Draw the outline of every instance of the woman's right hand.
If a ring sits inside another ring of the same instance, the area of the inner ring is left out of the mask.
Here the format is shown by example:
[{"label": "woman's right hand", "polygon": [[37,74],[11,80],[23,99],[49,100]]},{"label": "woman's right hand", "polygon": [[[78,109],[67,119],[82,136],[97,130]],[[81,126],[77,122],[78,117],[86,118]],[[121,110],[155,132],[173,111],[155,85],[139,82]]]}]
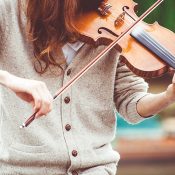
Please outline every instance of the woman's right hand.
[{"label": "woman's right hand", "polygon": [[45,83],[41,81],[39,81],[28,79],[18,77],[9,73],[8,72],[7,80],[5,86],[10,89],[20,98],[25,101],[29,103],[33,106],[34,112],[37,112],[35,116],[37,118],[47,114],[48,113],[52,110],[52,106],[53,98],[48,89]]}]

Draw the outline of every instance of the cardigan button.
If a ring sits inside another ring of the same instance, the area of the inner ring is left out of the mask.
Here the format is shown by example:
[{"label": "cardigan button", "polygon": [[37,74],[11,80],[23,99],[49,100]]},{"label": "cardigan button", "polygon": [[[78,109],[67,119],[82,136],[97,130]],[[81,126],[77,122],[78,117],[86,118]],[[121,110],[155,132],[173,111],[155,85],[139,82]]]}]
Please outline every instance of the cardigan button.
[{"label": "cardigan button", "polygon": [[66,131],[70,131],[71,129],[71,125],[67,124],[65,127]]},{"label": "cardigan button", "polygon": [[68,69],[67,74],[68,77],[71,73],[71,69]]},{"label": "cardigan button", "polygon": [[70,101],[70,98],[69,97],[65,97],[64,101],[67,105]]},{"label": "cardigan button", "polygon": [[72,156],[77,157],[78,153],[76,150],[73,150],[72,152]]},{"label": "cardigan button", "polygon": [[73,171],[72,174],[73,175],[78,175],[78,172],[77,171]]}]

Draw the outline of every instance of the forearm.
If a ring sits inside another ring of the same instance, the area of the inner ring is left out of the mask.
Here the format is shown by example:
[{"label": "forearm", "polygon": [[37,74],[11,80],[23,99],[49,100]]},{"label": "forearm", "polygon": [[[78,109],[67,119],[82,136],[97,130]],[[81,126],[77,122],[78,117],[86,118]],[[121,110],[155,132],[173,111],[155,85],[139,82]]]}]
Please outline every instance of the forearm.
[{"label": "forearm", "polygon": [[167,96],[166,92],[162,92],[164,93],[156,94],[150,94],[140,99],[137,104],[137,110],[140,115],[144,117],[148,117],[154,115],[158,113],[168,106],[168,105],[172,103]]},{"label": "forearm", "polygon": [[0,70],[0,84],[4,86],[8,85],[7,84],[7,78],[9,74],[7,71]]}]

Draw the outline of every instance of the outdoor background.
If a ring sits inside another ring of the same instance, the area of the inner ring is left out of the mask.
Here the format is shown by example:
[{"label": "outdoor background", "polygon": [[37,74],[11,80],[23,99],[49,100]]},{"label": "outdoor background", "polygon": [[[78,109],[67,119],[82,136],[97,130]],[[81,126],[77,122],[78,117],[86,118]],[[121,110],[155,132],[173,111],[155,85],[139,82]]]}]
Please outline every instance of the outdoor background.
[{"label": "outdoor background", "polygon": [[[118,115],[116,139],[113,143],[113,148],[120,152],[121,158],[118,168],[118,172],[117,175],[175,175],[175,105],[172,105],[163,111],[155,117],[145,121],[137,125],[129,125]],[[145,21],[149,23],[153,23],[156,21],[158,21],[160,25],[164,26],[175,32],[175,0],[164,0],[164,3],[148,16]],[[168,75],[164,76],[156,79],[146,80],[150,85],[149,92],[158,93],[164,91],[171,82],[172,76]],[[153,4],[157,0],[135,0],[138,4],[138,15],[142,14],[145,10]],[[165,38],[169,42],[170,42],[169,38]],[[175,43],[171,44],[175,47]]]}]

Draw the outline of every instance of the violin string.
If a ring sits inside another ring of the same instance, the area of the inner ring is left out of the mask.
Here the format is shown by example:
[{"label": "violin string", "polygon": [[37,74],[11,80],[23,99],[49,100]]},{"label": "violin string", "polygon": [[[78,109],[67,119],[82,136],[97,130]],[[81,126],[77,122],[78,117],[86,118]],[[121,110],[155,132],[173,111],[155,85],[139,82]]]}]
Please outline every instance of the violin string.
[{"label": "violin string", "polygon": [[[139,38],[141,39],[139,40],[143,40],[147,42],[148,43],[143,42],[148,46],[149,49],[151,45],[153,47],[155,48],[150,49],[155,51],[153,51],[154,53],[158,51],[163,57],[160,58],[165,59],[165,58],[169,59],[172,64],[175,64],[175,60],[174,62],[175,59],[173,55],[164,47],[160,44],[146,32],[142,29],[139,29],[139,32],[137,28],[136,27],[135,31],[137,31],[138,37],[137,35],[136,39]],[[132,36],[133,31],[131,34]],[[150,45],[147,45],[148,44]]]}]

